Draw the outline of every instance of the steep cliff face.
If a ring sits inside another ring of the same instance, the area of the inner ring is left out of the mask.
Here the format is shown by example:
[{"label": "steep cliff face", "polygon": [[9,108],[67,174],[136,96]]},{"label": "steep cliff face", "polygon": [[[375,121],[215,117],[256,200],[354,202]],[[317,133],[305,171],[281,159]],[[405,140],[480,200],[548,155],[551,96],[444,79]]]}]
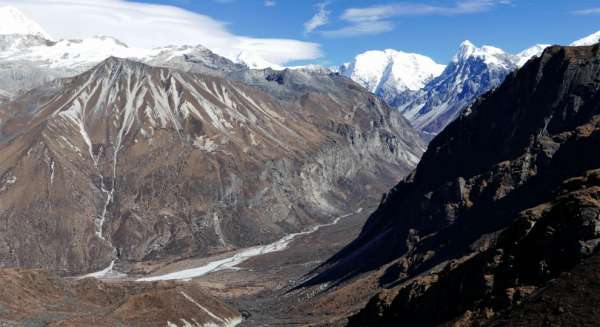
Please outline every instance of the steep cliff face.
[{"label": "steep cliff face", "polygon": [[193,74],[112,58],[85,73],[70,79],[60,80],[28,93],[2,107],[0,131],[0,251],[3,265],[46,267],[68,274],[101,269],[116,259],[118,269],[127,269],[127,263],[148,260],[165,260],[212,253],[267,242],[352,210],[364,193],[381,192],[399,176],[408,173],[417,162],[424,147],[417,133],[401,116],[346,78],[335,75],[289,75],[303,78],[294,83],[253,75],[257,84],[277,97],[243,83],[212,76]]},{"label": "steep cliff face", "polygon": [[403,321],[410,324],[435,325],[462,317],[467,324],[493,317],[494,313],[520,301],[534,290],[596,251],[600,234],[598,229],[600,208],[598,200],[600,157],[596,149],[600,146],[600,84],[597,77],[600,73],[600,46],[574,48],[550,47],[543,55],[509,76],[499,88],[483,97],[432,141],[417,169],[387,194],[376,212],[372,215],[358,238],[340,253],[331,259],[307,285],[334,280],[344,280],[386,266],[378,282],[392,288],[381,293],[352,321],[356,326],[396,324]]}]

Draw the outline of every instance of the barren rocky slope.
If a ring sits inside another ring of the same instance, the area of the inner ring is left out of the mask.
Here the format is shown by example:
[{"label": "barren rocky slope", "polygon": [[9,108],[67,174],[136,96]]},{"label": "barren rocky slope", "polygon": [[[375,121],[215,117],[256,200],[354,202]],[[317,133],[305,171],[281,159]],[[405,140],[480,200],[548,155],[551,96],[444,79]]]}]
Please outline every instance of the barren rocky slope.
[{"label": "barren rocky slope", "polygon": [[320,273],[303,286],[342,281],[341,288],[357,287],[354,277],[381,269],[386,269],[379,277],[379,285],[385,287],[350,323],[355,326],[437,325],[447,323],[465,326],[481,324],[506,309],[521,302],[550,280],[571,269],[582,259],[595,253],[599,243],[600,191],[600,157],[597,150],[600,146],[600,81],[600,45],[590,47],[551,47],[538,59],[532,60],[519,71],[510,75],[498,89],[486,95],[433,140],[416,170],[387,194],[378,209],[369,219],[358,238],[319,269]]},{"label": "barren rocky slope", "polygon": [[187,73],[114,58],[110,58],[90,71],[76,77],[57,81],[30,92],[0,108],[0,255],[3,266],[46,267],[67,274],[100,270],[116,259],[118,269],[127,270],[128,263],[150,260],[173,260],[184,257],[209,254],[271,241],[284,235],[354,210],[352,203],[366,194],[379,194],[398,178],[412,170],[423,150],[423,144],[418,135],[400,115],[345,77],[301,72],[284,72],[280,75],[251,76],[255,84],[270,94],[242,83],[212,76]]},{"label": "barren rocky slope", "polygon": [[206,294],[198,287],[191,284],[184,285],[166,282],[156,283],[104,283],[91,278],[78,280],[74,279],[61,279],[43,270],[0,269],[0,281],[3,286],[0,292],[0,325],[5,326],[163,326],[234,326],[240,322],[242,317],[235,309]]}]

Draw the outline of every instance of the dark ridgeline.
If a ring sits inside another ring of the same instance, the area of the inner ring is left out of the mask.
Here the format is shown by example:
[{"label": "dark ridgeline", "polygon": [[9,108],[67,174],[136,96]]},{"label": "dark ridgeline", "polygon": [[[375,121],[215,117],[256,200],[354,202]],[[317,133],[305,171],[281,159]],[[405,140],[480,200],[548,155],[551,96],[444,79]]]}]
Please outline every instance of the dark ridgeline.
[{"label": "dark ridgeline", "polygon": [[351,319],[351,326],[420,326],[435,325],[455,320],[467,326],[477,324],[522,301],[550,280],[575,267],[581,260],[594,254],[600,242],[600,125],[600,45],[586,47],[550,47],[542,56],[529,62],[520,70],[510,75],[500,87],[484,96],[433,140],[416,170],[389,192],[367,222],[358,238],[320,268],[316,276],[302,286],[308,286],[326,282],[342,283],[364,273],[389,265],[379,280],[380,285],[388,288],[373,298],[363,310]]}]

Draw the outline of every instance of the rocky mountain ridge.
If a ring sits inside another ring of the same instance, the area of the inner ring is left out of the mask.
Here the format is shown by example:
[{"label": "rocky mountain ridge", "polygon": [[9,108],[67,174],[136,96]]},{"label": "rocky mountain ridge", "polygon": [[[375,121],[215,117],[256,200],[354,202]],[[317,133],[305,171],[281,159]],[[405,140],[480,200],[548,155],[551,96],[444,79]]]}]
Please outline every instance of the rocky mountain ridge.
[{"label": "rocky mountain ridge", "polygon": [[600,107],[596,101],[599,90],[597,77],[600,67],[600,45],[586,47],[550,47],[539,58],[529,62],[520,70],[510,75],[503,84],[480,99],[431,142],[416,170],[387,194],[378,209],[369,219],[358,238],[318,270],[316,275],[304,285],[336,285],[340,289],[357,289],[366,275],[375,274],[379,285],[386,288],[375,296],[364,309],[350,320],[350,326],[391,326],[403,323],[426,326],[440,325],[477,326],[502,316],[504,311],[525,302],[529,296],[597,252],[600,235],[597,228],[600,215],[598,170],[600,166],[600,158],[595,150],[600,144]]},{"label": "rocky mountain ridge", "polygon": [[124,59],[110,58],[82,75],[55,81],[3,105],[0,115],[0,219],[7,222],[0,234],[3,241],[0,249],[3,266],[46,267],[64,274],[72,274],[103,269],[116,259],[119,269],[127,269],[128,263],[152,260],[171,260],[188,256],[199,256],[268,242],[354,209],[347,205],[367,190],[384,190],[397,175],[407,174],[418,161],[425,144],[401,115],[345,77],[289,71],[282,75],[252,76],[254,85],[214,76],[153,67]]}]

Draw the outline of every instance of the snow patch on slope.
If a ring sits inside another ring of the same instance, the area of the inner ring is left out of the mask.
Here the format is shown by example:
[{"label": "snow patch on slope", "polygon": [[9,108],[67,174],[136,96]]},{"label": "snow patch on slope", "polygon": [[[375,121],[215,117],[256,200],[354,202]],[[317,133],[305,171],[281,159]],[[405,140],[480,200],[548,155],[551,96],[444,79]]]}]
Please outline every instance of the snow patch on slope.
[{"label": "snow patch on slope", "polygon": [[240,64],[246,65],[249,69],[265,69],[270,68],[276,70],[283,70],[284,67],[271,63],[266,60],[260,56],[254,53],[251,53],[247,51],[241,51],[235,58],[231,58],[233,62]]},{"label": "snow patch on slope", "polygon": [[594,45],[600,42],[600,31],[599,31],[590,35],[571,43],[571,46],[589,46]]},{"label": "snow patch on slope", "polygon": [[199,308],[203,311],[214,320],[219,322],[219,326],[228,327],[232,327],[238,325],[243,319],[239,316],[232,319],[222,318],[213,313],[207,308],[200,304],[188,294],[182,291],[178,292],[187,300]]},{"label": "snow patch on slope", "polygon": [[517,65],[517,66],[521,67],[528,61],[535,57],[539,57],[543,52],[543,51],[551,45],[548,44],[538,44],[533,46],[522,51],[515,55],[515,61]]}]

